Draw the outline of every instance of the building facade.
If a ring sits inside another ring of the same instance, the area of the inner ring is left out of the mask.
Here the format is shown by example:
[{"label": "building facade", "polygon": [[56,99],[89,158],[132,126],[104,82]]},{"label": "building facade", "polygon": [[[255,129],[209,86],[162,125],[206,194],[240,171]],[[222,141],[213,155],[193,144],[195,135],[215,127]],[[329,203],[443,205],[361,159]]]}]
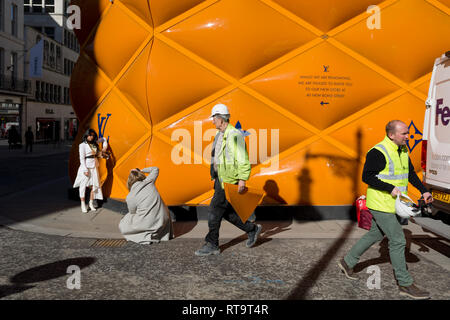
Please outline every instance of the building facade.
[{"label": "building facade", "polygon": [[[26,126],[31,126],[37,141],[50,141],[73,140],[78,130],[78,122],[70,102],[70,77],[79,53],[79,46],[73,31],[68,29],[66,25],[67,16],[66,11],[69,0],[24,0],[25,44],[29,50],[41,40],[43,40],[43,64],[42,77],[31,77],[28,68],[24,71],[31,81],[31,93],[26,110]],[[30,55],[28,51],[28,60]]]},{"label": "building facade", "polygon": [[14,125],[23,139],[23,136],[26,124],[23,115],[25,111],[28,96],[31,92],[30,83],[25,76],[25,61],[26,57],[24,37],[24,19],[23,0],[0,0],[0,138],[7,138],[7,131]]},{"label": "building facade", "polygon": [[25,113],[27,127],[31,126],[34,133],[36,141],[49,141],[72,140],[75,136],[77,132],[78,123],[71,105],[69,90],[70,84],[70,76],[77,58],[77,54],[60,43],[41,33],[29,26],[25,26],[25,41],[27,48],[31,48],[43,39],[43,52],[42,77],[31,77],[29,68],[25,70],[27,77],[31,82],[31,95],[28,99]]}]

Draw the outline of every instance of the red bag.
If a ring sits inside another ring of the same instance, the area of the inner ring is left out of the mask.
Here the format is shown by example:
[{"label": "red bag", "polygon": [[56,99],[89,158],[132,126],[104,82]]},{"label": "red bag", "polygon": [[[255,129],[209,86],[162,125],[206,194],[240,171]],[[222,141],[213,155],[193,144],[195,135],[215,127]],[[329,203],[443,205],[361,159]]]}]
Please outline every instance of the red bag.
[{"label": "red bag", "polygon": [[366,198],[364,195],[359,197],[356,201],[356,207],[358,226],[359,227],[366,230],[370,230],[371,229],[372,219],[372,215],[369,209],[367,208],[366,203]]}]

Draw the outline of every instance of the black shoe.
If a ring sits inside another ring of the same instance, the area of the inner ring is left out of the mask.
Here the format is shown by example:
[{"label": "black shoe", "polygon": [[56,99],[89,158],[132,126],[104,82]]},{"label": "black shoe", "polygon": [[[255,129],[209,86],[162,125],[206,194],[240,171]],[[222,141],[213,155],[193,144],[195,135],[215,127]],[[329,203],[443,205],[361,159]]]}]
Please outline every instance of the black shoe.
[{"label": "black shoe", "polygon": [[220,249],[216,246],[215,246],[208,242],[206,242],[200,250],[195,251],[195,255],[200,256],[216,255],[220,254]]},{"label": "black shoe", "polygon": [[399,286],[399,294],[403,296],[407,296],[416,300],[425,300],[430,298],[430,293],[424,290],[419,288],[413,284],[411,284],[411,285],[407,287]]},{"label": "black shoe", "polygon": [[262,227],[260,224],[256,224],[256,227],[254,231],[248,232],[248,236],[249,238],[246,244],[246,247],[249,248],[253,246],[255,244],[262,229]]}]

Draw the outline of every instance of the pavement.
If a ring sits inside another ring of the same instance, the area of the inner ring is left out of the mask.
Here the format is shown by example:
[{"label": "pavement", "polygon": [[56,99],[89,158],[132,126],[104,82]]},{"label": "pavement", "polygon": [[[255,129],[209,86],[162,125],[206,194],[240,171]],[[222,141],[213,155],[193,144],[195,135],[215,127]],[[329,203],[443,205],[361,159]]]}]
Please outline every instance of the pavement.
[{"label": "pavement", "polygon": [[15,149],[9,150],[8,142],[4,139],[0,139],[0,159],[17,158],[36,158],[44,156],[55,155],[63,153],[69,152],[72,144],[63,142],[57,143],[50,142],[48,143],[41,143],[33,144],[33,152],[25,152],[25,144],[19,149]]},{"label": "pavement", "polygon": [[[265,304],[267,300],[294,300],[356,300],[360,301],[379,300],[412,300],[399,295],[389,258],[387,240],[373,246],[365,253],[355,269],[360,279],[356,281],[348,280],[337,267],[337,262],[357,240],[345,238],[345,231],[340,238],[332,239],[288,239],[264,237],[252,248],[245,248],[246,236],[230,239],[221,239],[221,255],[205,257],[194,256],[194,251],[202,247],[202,239],[177,237],[173,240],[157,244],[143,245],[127,242],[117,246],[100,246],[95,239],[53,236],[12,230],[0,227],[0,240],[2,251],[0,274],[0,300],[121,300],[125,299],[142,300],[180,300],[180,304],[162,305],[157,304],[145,310],[160,310],[166,314],[175,313],[173,318],[181,318],[181,306],[187,306],[195,299],[199,305],[215,305],[203,300],[234,300],[233,304],[260,304]],[[409,270],[417,285],[429,291],[433,300],[450,300],[448,270],[428,259],[427,253],[416,250],[419,245],[431,250],[439,250],[445,255],[446,246],[439,240],[423,240],[415,238],[405,252]],[[304,310],[304,304],[291,305],[295,311]],[[121,305],[121,309],[130,310],[128,306]],[[375,279],[379,275],[379,286]]]},{"label": "pavement", "polygon": [[[0,180],[6,187],[0,190],[0,242],[4,253],[0,270],[0,298],[13,299],[248,299],[405,299],[399,297],[389,260],[387,240],[375,245],[365,253],[358,270],[363,280],[350,282],[338,272],[336,263],[366,231],[358,228],[355,222],[348,220],[330,220],[314,221],[291,219],[277,221],[255,220],[264,227],[257,243],[253,249],[245,248],[246,234],[224,220],[220,232],[220,255],[206,258],[194,256],[193,252],[201,246],[208,229],[207,220],[174,221],[175,239],[155,245],[145,246],[123,241],[97,246],[102,239],[124,239],[117,228],[123,214],[105,207],[83,214],[80,209],[79,201],[71,200],[68,195],[71,184],[66,174],[69,146],[54,147],[49,145],[37,148],[32,160],[21,150],[0,150]],[[450,299],[450,276],[450,242],[414,223],[410,222],[404,229],[407,242],[406,254],[408,265],[414,278],[432,293],[433,299]],[[83,290],[70,290],[66,288],[67,268],[72,265],[81,266],[83,277]],[[383,275],[382,290],[371,290],[365,284],[369,276],[367,268],[372,265],[379,266]],[[2,179],[8,166],[13,166],[16,180]],[[27,178],[37,165],[41,174]],[[56,173],[48,176],[48,170]],[[26,169],[22,177],[22,166]]]}]

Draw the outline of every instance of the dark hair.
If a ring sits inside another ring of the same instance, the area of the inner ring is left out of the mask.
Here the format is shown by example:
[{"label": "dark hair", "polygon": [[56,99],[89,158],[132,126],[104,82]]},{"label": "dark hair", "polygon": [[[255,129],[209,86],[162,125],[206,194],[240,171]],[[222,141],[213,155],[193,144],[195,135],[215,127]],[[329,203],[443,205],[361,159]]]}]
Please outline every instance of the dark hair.
[{"label": "dark hair", "polygon": [[[96,146],[97,149],[99,147],[97,143],[98,137],[98,136],[95,130],[91,128],[87,130],[83,136],[83,142],[87,143],[90,143]],[[87,139],[87,138],[92,135],[94,136],[94,138],[92,142],[88,142]]]}]

